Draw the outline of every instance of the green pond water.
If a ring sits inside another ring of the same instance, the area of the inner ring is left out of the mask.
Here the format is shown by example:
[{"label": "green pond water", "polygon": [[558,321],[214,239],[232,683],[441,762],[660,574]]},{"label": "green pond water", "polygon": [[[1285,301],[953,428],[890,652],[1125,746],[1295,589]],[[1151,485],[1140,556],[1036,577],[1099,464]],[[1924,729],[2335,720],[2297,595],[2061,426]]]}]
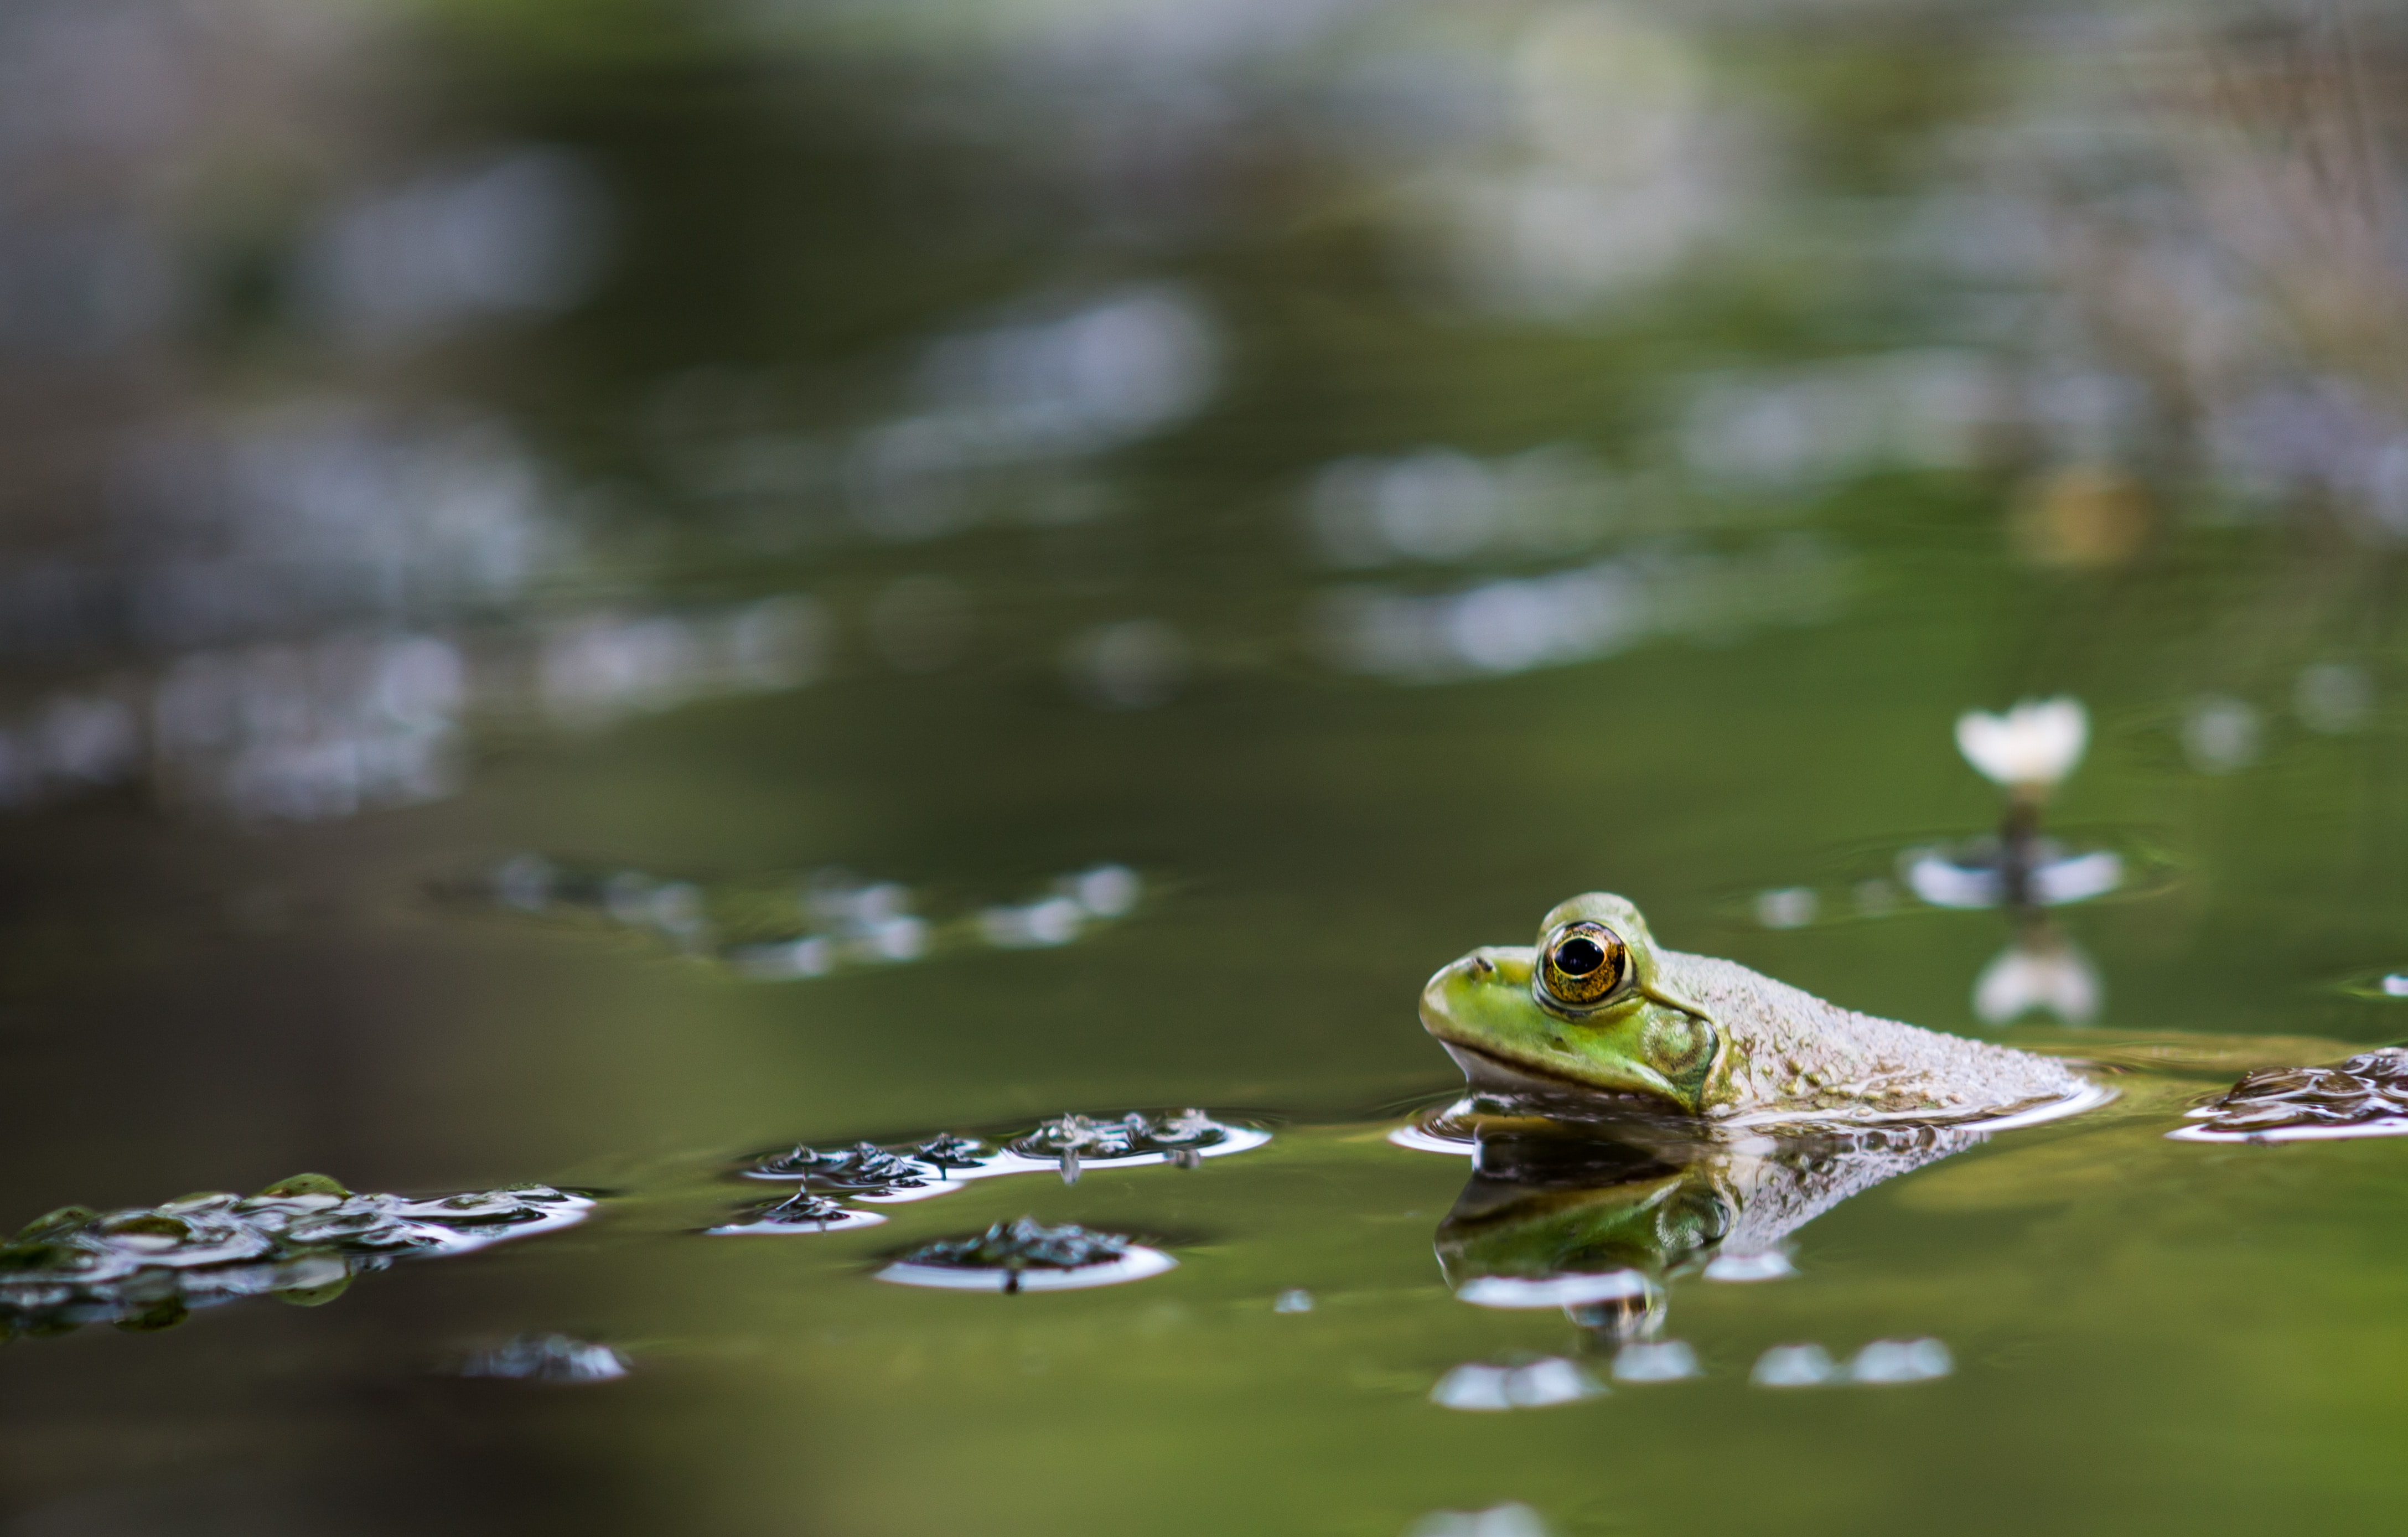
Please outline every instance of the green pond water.
[{"label": "green pond water", "polygon": [[[2408,523],[2408,421],[2390,345],[2408,284],[2374,215],[2393,114],[2372,81],[2407,54],[2385,25],[1898,4],[1856,7],[396,4],[307,26],[273,8],[125,6],[103,28],[71,6],[0,9],[50,91],[0,123],[0,177],[27,210],[0,312],[0,1064],[12,1092],[0,1220],[330,1173],[353,1191],[442,1195],[534,1182],[598,1198],[573,1227],[214,1307],[165,1328],[29,1329],[0,1349],[0,1531],[23,1532],[1366,1533],[2358,1530],[2384,1519],[2408,1396],[2408,1141],[2200,1145],[2163,1135],[2246,1070],[2328,1061],[2408,1035],[2380,980],[2408,961],[2408,655],[2393,616]],[[1926,1149],[1783,1235],[1771,1279],[1669,1275],[1652,1337],[1690,1346],[1694,1378],[1630,1382],[1597,1314],[1472,1305],[1449,1233],[1471,1162],[1389,1139],[1462,1084],[1414,1013],[1430,972],[1591,888],[1630,895],[1667,945],[1732,958],[1856,1010],[2083,1058],[2118,1098],[2084,1116]],[[700,1234],[794,1187],[738,1176],[752,1155],[1186,1107],[1272,1134],[1226,1158],[981,1179],[855,1231]],[[2087,707],[2089,750],[2048,804],[2050,834],[2120,861],[2113,891],[2052,910],[2044,932],[1918,898],[1901,855],[1987,834],[2001,800],[1953,745],[1958,714],[2062,693]],[[1127,1285],[1009,1296],[882,1283],[896,1254],[1024,1216],[1133,1236],[1178,1263]],[[1768,1349],[1941,1342],[1927,1380],[1763,1386]],[[613,1381],[492,1381],[506,1342],[555,1333],[621,1353]],[[1572,1401],[1464,1409],[1466,1367],[1581,1386]],[[105,235],[169,277],[114,284]],[[78,99],[161,104],[93,128]]]}]

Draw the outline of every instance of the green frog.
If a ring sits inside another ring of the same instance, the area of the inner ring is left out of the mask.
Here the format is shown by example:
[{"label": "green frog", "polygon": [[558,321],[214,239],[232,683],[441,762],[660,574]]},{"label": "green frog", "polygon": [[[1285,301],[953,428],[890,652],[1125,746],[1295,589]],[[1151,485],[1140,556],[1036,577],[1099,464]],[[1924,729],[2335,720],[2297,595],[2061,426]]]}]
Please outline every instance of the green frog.
[{"label": "green frog", "polygon": [[1726,1127],[1979,1123],[2046,1118],[2103,1102],[2108,1093],[2057,1060],[1847,1011],[1732,962],[1661,948],[1636,905],[1617,895],[1593,892],[1566,901],[1545,914],[1534,947],[1482,946],[1435,974],[1422,994],[1421,1019],[1480,1090],[1528,1095],[1605,1094]]}]

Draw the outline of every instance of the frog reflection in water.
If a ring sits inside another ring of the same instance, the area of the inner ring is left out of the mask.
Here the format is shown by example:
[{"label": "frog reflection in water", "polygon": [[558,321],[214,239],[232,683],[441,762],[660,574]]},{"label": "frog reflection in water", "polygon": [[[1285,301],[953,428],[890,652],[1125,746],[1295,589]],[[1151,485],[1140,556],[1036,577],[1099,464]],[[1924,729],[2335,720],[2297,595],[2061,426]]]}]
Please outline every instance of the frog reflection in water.
[{"label": "frog reflection in water", "polygon": [[2106,1093],[2056,1060],[1845,1011],[1730,962],[1663,949],[1627,899],[1601,892],[1570,899],[1545,915],[1535,947],[1481,947],[1436,974],[1422,994],[1422,1020],[1470,1079],[1471,1096],[1422,1125],[1418,1140],[1473,1152],[1474,1174],[1438,1232],[1439,1257],[1452,1286],[1468,1300],[1512,1307],[1579,1302],[1584,1319],[1617,1334],[1647,1331],[1662,1303],[1656,1278],[1720,1261],[1739,1273],[1781,1274],[1786,1237],[1813,1217],[1881,1182],[1983,1142],[1989,1128],[2071,1113],[2104,1100]]},{"label": "frog reflection in water", "polygon": [[2068,1067],[2047,1058],[1846,1011],[1731,962],[1660,948],[1636,906],[1617,895],[1592,893],[1563,902],[1543,918],[1535,947],[1479,947],[1433,976],[1421,996],[1422,1022],[1463,1068],[1475,1090],[1541,1096],[1614,1096],[1721,1127],[1934,1125],[2065,1113],[2100,1101],[2104,1095]]},{"label": "frog reflection in water", "polygon": [[[1437,1254],[1451,1288],[1469,1298],[1512,1306],[1589,1300],[1575,1315],[1620,1334],[1643,1331],[1658,1319],[1662,1294],[1651,1282],[1720,1261],[1777,1261],[1799,1227],[1873,1185],[1984,1142],[1985,1133],[1958,1127],[1887,1128],[1784,1138],[1699,1138],[1669,1118],[1625,1118],[1584,1124],[1526,1117],[1488,1119],[1477,1141],[1473,1174],[1437,1232]],[[1516,1300],[1517,1286],[1632,1273],[1630,1287],[1598,1289],[1609,1302],[1541,1291]]]}]

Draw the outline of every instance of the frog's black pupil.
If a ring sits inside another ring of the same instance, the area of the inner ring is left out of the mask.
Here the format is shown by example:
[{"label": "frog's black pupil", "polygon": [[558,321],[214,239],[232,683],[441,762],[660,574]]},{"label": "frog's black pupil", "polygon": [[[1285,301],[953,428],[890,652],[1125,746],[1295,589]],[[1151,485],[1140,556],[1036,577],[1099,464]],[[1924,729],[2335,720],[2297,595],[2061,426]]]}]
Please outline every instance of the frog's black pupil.
[{"label": "frog's black pupil", "polygon": [[1556,969],[1569,975],[1584,976],[1597,970],[1605,961],[1605,952],[1596,941],[1583,937],[1574,937],[1558,945],[1555,955]]}]

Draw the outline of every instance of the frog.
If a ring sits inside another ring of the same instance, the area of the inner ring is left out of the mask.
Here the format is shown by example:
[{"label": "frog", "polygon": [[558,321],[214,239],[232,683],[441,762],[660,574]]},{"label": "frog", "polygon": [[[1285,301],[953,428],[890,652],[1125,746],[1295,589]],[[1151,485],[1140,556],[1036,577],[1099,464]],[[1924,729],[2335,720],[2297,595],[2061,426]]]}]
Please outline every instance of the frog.
[{"label": "frog", "polygon": [[2074,1113],[2108,1095],[2065,1061],[1846,1010],[1732,961],[1670,950],[1658,943],[1636,903],[1617,894],[1593,891],[1560,903],[1544,914],[1534,946],[1480,946],[1433,974],[1420,997],[1421,1021],[1480,1092],[1614,1100],[1712,1128],[1995,1123]]}]

